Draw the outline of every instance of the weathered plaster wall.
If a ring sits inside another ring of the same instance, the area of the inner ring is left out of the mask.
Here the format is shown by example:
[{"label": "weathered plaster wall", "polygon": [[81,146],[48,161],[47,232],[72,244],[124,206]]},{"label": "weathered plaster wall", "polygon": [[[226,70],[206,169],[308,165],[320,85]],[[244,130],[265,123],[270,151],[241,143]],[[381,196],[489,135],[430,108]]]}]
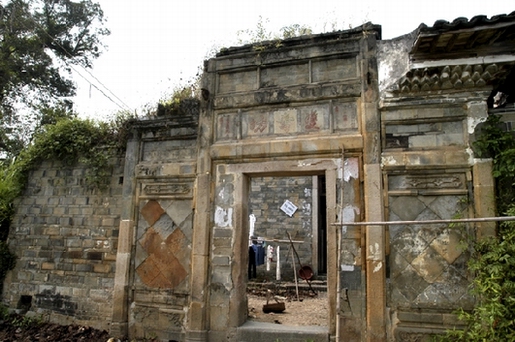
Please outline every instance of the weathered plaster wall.
[{"label": "weathered plaster wall", "polygon": [[378,68],[379,88],[380,93],[384,94],[390,87],[394,86],[397,81],[408,72],[410,67],[409,60],[409,53],[417,36],[415,30],[414,32],[389,40],[383,40],[378,42],[377,49]]},{"label": "weathered plaster wall", "polygon": [[86,166],[68,167],[57,161],[46,161],[36,170],[31,172],[26,190],[18,203],[9,238],[9,246],[18,257],[16,268],[8,274],[4,287],[3,299],[6,304],[13,308],[30,306],[29,310],[48,317],[52,322],[86,324],[102,329],[108,329],[113,302],[112,291],[114,283],[114,268],[116,258],[121,207],[123,174],[123,159],[113,159],[113,169],[108,189],[102,191],[89,189],[85,184]]}]

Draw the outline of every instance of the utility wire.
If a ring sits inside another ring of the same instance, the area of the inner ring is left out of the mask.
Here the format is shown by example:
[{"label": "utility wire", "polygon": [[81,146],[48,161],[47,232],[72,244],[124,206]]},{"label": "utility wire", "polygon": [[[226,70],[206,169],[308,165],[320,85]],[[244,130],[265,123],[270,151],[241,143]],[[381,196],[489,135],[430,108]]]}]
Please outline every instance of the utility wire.
[{"label": "utility wire", "polygon": [[[106,86],[85,67],[79,63],[78,65],[85,71],[104,88],[115,98],[121,103],[116,102],[102,90],[84,76],[65,59],[60,59],[69,67],[82,78],[101,93],[105,97],[110,101],[116,105],[121,109],[131,111],[130,107],[122,100],[117,96]],[[37,26],[51,39],[53,43],[62,48],[65,53],[71,58],[74,58],[69,51],[65,48],[51,35],[48,32],[42,25],[38,23],[29,11],[27,13],[31,21]],[[125,108],[121,106],[125,106]]]}]

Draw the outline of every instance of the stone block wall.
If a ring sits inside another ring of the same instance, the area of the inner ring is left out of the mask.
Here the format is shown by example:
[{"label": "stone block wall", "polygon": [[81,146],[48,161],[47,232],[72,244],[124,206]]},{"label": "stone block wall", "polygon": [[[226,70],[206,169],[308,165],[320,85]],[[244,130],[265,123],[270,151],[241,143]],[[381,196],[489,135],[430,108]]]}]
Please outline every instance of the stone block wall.
[{"label": "stone block wall", "polygon": [[[288,232],[294,241],[304,241],[300,243],[293,243],[302,265],[312,265],[312,245],[313,229],[318,229],[312,225],[312,176],[299,176],[297,177],[256,177],[251,179],[251,187],[249,195],[249,214],[256,216],[254,236],[277,240],[288,241]],[[296,263],[296,270],[300,269],[296,257],[292,257],[290,245],[288,242],[278,242],[268,241],[269,246],[280,247],[281,276],[283,280],[294,280],[292,261]],[[274,256],[270,271],[266,271],[266,264],[257,268],[258,278],[271,280],[275,279],[276,272],[277,258]],[[280,209],[287,199],[299,208],[291,217]]]},{"label": "stone block wall", "polygon": [[23,196],[19,199],[9,238],[9,246],[18,257],[16,268],[8,274],[4,287],[3,301],[12,308],[27,308],[49,318],[52,322],[85,324],[107,330],[112,308],[112,294],[117,247],[122,195],[123,171],[123,159],[112,159],[113,166],[109,188],[103,191],[89,188],[85,182],[86,167],[82,165],[71,167],[65,166],[57,161],[46,161],[37,169],[31,172],[28,184]]}]

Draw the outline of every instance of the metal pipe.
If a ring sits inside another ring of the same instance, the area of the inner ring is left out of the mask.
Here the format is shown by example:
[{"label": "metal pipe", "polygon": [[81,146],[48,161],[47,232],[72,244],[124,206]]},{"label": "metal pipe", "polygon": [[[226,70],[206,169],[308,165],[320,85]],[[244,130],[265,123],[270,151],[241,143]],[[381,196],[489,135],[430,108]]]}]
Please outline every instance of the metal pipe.
[{"label": "metal pipe", "polygon": [[506,216],[504,217],[496,217],[480,218],[458,219],[427,220],[415,221],[389,221],[367,222],[354,222],[336,223],[332,223],[331,226],[378,226],[387,225],[387,226],[396,225],[424,224],[451,223],[465,223],[482,222],[505,221],[515,221],[515,216]]}]

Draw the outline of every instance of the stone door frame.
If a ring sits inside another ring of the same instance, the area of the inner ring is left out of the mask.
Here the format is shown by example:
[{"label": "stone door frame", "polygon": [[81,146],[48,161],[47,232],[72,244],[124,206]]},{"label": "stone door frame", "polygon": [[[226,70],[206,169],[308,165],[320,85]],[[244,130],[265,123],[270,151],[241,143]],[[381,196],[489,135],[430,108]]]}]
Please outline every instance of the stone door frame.
[{"label": "stone door frame", "polygon": [[338,273],[337,260],[337,238],[336,229],[330,225],[336,221],[337,206],[336,199],[338,168],[338,158],[333,159],[328,158],[324,159],[302,159],[283,161],[275,161],[256,163],[226,164],[226,172],[235,174],[235,193],[234,222],[236,227],[242,227],[234,232],[234,256],[238,257],[242,262],[234,264],[232,271],[235,292],[230,301],[230,326],[235,328],[244,323],[246,319],[242,321],[241,317],[247,317],[246,284],[248,249],[248,197],[251,177],[276,176],[325,175],[326,181],[326,192],[327,256],[327,288],[329,309],[328,316],[328,328],[330,335],[334,336],[336,332],[336,321],[337,317],[336,308],[337,282]]}]

